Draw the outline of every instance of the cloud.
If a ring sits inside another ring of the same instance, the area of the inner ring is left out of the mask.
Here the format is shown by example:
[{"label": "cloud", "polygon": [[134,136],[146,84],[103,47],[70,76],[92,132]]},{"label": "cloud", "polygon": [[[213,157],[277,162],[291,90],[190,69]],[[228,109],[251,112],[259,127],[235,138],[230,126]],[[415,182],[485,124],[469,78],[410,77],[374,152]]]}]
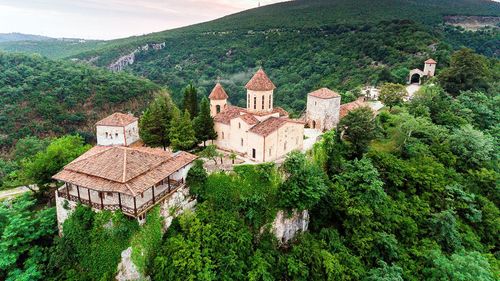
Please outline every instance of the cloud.
[{"label": "cloud", "polygon": [[[19,32],[45,35],[55,37],[66,37],[107,39],[138,35],[178,27],[210,20],[226,15],[258,6],[259,1],[251,0],[146,0],[46,0],[0,0],[0,32]],[[260,1],[263,5],[282,1],[276,0]]]}]

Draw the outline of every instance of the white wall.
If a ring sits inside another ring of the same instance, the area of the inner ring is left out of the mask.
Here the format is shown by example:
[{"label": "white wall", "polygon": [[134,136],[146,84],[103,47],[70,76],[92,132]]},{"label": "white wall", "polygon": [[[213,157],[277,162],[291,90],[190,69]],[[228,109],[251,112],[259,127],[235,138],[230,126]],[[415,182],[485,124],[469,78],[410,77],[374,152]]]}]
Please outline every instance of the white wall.
[{"label": "white wall", "polygon": [[[273,98],[274,100],[273,94],[273,90],[267,91],[259,91],[247,90],[247,109],[248,111],[257,112],[271,112],[273,109]],[[264,109],[262,106],[262,99],[264,99]],[[256,104],[255,101],[254,96],[255,98],[256,96]],[[255,105],[255,110],[254,107],[254,103]]]}]

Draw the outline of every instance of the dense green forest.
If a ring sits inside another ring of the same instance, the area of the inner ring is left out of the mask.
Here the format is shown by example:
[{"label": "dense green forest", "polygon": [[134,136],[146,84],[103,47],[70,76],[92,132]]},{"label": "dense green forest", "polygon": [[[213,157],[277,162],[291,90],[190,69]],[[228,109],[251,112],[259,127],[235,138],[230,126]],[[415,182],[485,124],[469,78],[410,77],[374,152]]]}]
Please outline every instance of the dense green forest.
[{"label": "dense green forest", "polygon": [[42,40],[34,40],[31,38],[27,38],[21,37],[20,40],[11,40],[3,42],[0,39],[0,50],[8,52],[16,52],[32,54],[39,54],[52,59],[65,58],[69,57],[88,51],[92,50],[100,46],[106,45],[104,41],[94,40],[68,39],[60,39],[46,38]]},{"label": "dense green forest", "polygon": [[161,89],[152,82],[124,73],[112,73],[98,68],[61,61],[55,61],[34,55],[27,55],[0,53],[0,150],[6,151],[19,139],[30,136],[48,137],[77,132],[81,132],[90,141],[93,135],[92,126],[94,122],[116,110],[130,111],[136,113],[140,112],[154,91]]},{"label": "dense green forest", "polygon": [[142,44],[166,42],[166,47],[160,51],[139,52],[134,63],[125,70],[146,77],[171,89],[174,100],[180,102],[182,88],[190,82],[194,83],[202,93],[208,93],[217,79],[221,78],[233,104],[243,105],[245,98],[244,86],[257,66],[263,66],[278,88],[276,92],[276,104],[296,113],[303,111],[306,94],[316,88],[325,86],[341,91],[356,91],[356,87],[365,84],[378,84],[386,81],[404,83],[409,70],[421,66],[427,58],[432,57],[438,61],[438,70],[448,65],[447,58],[452,51],[463,46],[469,47],[482,54],[498,58],[499,52],[500,32],[496,29],[474,33],[444,25],[442,17],[449,14],[500,15],[500,4],[489,1],[408,1],[401,0],[366,1],[335,0],[331,1],[294,1],[267,6],[242,12],[210,22],[144,36],[109,41],[101,48],[81,54],[78,58],[98,58],[94,63],[100,66],[107,66],[121,55],[127,54]]},{"label": "dense green forest", "polygon": [[[500,203],[498,162],[500,142],[499,85],[490,72],[485,58],[467,50],[461,50],[450,57],[450,68],[444,69],[442,75],[428,82],[410,102],[385,109],[375,116],[366,108],[355,109],[343,119],[336,130],[328,131],[307,155],[293,151],[279,168],[273,163],[237,166],[233,172],[215,172],[207,175],[200,160],[188,173],[188,182],[192,194],[199,201],[195,211],[186,213],[175,219],[166,233],[162,234],[162,221],[157,208],[149,212],[145,225],[139,227],[136,221],[108,212],[95,213],[86,207],[80,205],[63,226],[65,236],[57,237],[54,208],[37,208],[34,200],[28,196],[0,203],[0,278],[8,280],[113,280],[122,251],[131,246],[133,262],[141,273],[155,280],[468,280],[497,280],[500,273],[499,253],[500,217]],[[24,142],[15,149],[20,156],[31,153],[27,148],[36,147],[36,157],[28,159],[22,169],[37,178],[53,167],[42,165],[46,162],[63,164],[86,149],[80,137],[63,137],[48,143]],[[269,231],[269,227],[278,210],[290,211],[309,209],[310,217],[309,229],[284,246]],[[454,80],[447,74],[474,65],[480,66],[463,81]],[[457,85],[465,85],[458,93],[452,92]]]}]

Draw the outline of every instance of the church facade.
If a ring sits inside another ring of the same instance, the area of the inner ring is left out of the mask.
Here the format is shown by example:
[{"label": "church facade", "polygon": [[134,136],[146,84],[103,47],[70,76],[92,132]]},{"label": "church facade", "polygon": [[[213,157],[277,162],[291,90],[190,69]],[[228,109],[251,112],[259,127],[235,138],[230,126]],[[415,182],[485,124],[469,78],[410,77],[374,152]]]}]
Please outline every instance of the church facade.
[{"label": "church facade", "polygon": [[227,101],[228,96],[220,83],[216,84],[209,97],[211,109],[211,114],[214,118],[214,128],[218,136],[213,142],[219,149],[235,152],[257,162],[273,161],[281,158],[293,150],[303,150],[304,123],[298,120],[290,119],[288,114],[284,109],[273,106],[275,86],[263,70],[259,69],[246,85],[247,95],[246,108],[229,105]]}]

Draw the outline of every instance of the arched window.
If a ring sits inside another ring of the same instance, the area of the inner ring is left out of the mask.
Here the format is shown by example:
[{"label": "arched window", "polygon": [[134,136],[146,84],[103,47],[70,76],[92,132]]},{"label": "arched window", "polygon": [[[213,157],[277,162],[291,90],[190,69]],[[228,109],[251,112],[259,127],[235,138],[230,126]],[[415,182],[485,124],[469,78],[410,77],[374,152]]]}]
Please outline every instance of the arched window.
[{"label": "arched window", "polygon": [[256,108],[257,98],[255,95],[254,97],[253,106],[255,110]]},{"label": "arched window", "polygon": [[269,97],[269,109],[273,108],[272,107],[272,94],[270,94]]},{"label": "arched window", "polygon": [[107,131],[105,134],[105,135],[107,139],[109,135]]},{"label": "arched window", "polygon": [[262,96],[262,110],[266,109],[265,108],[264,104],[265,102],[265,96]]},{"label": "arched window", "polygon": [[244,144],[244,141],[242,137],[241,139],[241,146],[245,145]]},{"label": "arched window", "polygon": [[240,130],[241,128],[241,123],[239,121],[238,126]]},{"label": "arched window", "polygon": [[216,113],[220,113],[221,109],[220,105],[216,105]]}]

